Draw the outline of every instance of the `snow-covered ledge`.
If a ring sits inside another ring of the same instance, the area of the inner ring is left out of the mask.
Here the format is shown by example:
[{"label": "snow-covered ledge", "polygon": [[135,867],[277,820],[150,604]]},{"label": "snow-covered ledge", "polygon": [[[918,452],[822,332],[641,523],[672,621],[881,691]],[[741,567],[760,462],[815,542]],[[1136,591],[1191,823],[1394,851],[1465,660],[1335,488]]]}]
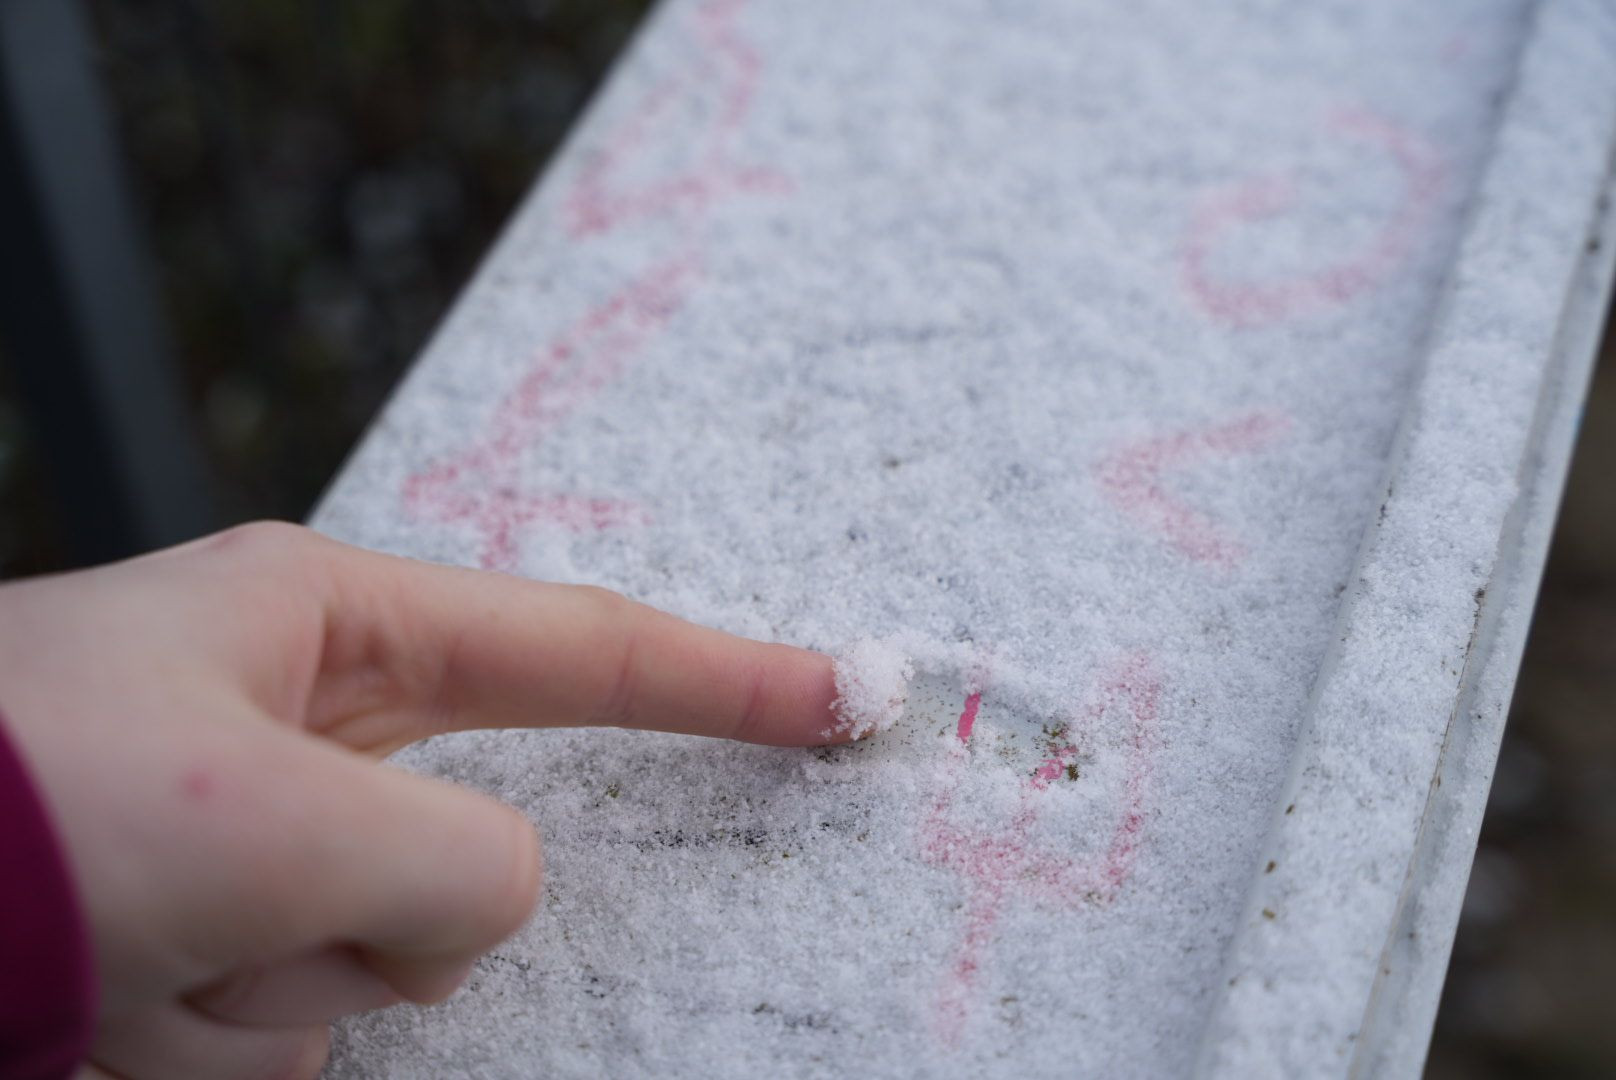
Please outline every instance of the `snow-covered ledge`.
[{"label": "snow-covered ledge", "polygon": [[623,732],[509,732],[445,736],[396,759],[510,799],[545,831],[548,879],[541,912],[444,1007],[374,1013],[339,1028],[332,1077],[1293,1075],[1416,1073],[1423,1056],[1611,275],[1606,199],[1616,127],[1616,10],[1598,0],[1079,5],[1065,0],[665,0],[314,517],[322,531],[384,550],[545,578],[600,583],[714,626],[838,652],[847,723],[877,732],[850,750],[786,751]]}]

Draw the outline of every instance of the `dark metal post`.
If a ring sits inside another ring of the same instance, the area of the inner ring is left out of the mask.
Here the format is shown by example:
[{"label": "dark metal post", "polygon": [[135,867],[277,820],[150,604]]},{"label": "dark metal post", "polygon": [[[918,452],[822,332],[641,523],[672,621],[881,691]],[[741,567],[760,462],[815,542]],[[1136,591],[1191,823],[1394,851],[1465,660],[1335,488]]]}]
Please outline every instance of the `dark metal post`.
[{"label": "dark metal post", "polygon": [[74,559],[83,563],[115,558],[195,536],[214,525],[214,502],[199,449],[181,398],[169,341],[149,277],[146,253],[127,199],[124,176],[91,63],[90,41],[77,0],[0,0],[0,334],[62,509]]}]

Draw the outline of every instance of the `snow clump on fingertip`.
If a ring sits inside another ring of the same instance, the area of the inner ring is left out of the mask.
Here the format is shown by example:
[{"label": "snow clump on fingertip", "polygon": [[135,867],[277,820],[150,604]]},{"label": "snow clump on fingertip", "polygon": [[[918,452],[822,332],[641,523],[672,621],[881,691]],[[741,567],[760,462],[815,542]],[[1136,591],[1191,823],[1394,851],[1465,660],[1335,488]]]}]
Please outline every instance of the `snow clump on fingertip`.
[{"label": "snow clump on fingertip", "polygon": [[909,683],[915,672],[914,663],[907,651],[891,639],[864,638],[856,641],[835,657],[833,670],[838,694],[831,707],[836,719],[835,725],[824,732],[826,738],[849,735],[855,740],[892,727],[901,716],[907,699]]}]

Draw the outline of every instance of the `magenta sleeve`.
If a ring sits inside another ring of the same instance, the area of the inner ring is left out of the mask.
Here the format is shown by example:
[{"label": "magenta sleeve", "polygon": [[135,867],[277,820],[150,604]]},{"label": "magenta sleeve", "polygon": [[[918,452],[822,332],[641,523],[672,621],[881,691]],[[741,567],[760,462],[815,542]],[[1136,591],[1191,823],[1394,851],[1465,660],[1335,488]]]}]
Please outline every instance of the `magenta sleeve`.
[{"label": "magenta sleeve", "polygon": [[36,789],[18,750],[7,735],[4,715],[0,713],[0,1080],[59,1080],[69,1076],[88,1051],[94,1023],[96,988],[89,936],[67,860],[42,797]]}]

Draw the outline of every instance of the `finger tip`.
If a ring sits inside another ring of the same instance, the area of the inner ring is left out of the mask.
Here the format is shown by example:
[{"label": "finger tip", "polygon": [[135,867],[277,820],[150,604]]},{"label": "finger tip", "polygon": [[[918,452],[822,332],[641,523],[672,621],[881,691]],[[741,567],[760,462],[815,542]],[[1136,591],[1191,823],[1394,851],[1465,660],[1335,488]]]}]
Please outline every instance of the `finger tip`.
[{"label": "finger tip", "polygon": [[837,691],[832,658],[822,653],[792,646],[777,645],[771,647],[764,669],[757,674],[764,703],[749,734],[752,741],[784,746],[814,746],[835,744],[849,741],[845,732],[840,731],[834,707]]},{"label": "finger tip", "polygon": [[800,650],[802,671],[800,696],[802,716],[798,730],[803,735],[799,745],[812,746],[841,744],[851,740],[839,721],[834,705],[839,697],[832,658],[825,654],[809,650]]}]

